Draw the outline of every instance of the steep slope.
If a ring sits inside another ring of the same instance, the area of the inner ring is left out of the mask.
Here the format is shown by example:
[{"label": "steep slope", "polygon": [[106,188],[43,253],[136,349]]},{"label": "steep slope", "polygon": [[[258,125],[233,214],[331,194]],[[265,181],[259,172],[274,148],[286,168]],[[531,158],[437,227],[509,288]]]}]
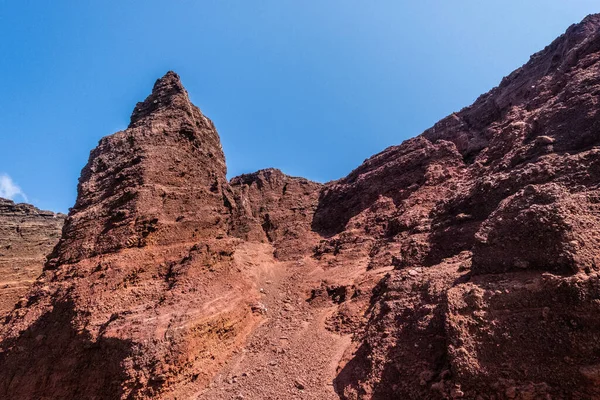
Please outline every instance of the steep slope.
[{"label": "steep slope", "polygon": [[76,203],[66,222],[63,236],[46,267],[51,269],[58,265],[77,262],[82,259],[98,255],[112,253],[125,248],[140,248],[150,245],[164,246],[178,242],[189,242],[203,238],[214,238],[226,234],[228,223],[228,212],[223,203],[226,168],[219,138],[212,123],[191,104],[185,90],[174,73],[169,73],[156,83],[152,94],[143,102],[137,104],[128,129],[102,139],[81,174]]},{"label": "steep slope", "polygon": [[233,178],[230,182],[234,194],[237,210],[234,220],[233,234],[244,239],[272,243],[275,248],[275,256],[282,260],[290,260],[312,251],[313,244],[319,239],[319,235],[311,231],[311,225],[318,201],[318,196],[323,185],[301,178],[290,177],[275,169],[267,169]]},{"label": "steep slope", "polygon": [[[324,190],[316,216],[341,211],[332,204],[344,198],[365,201],[348,217],[336,217],[333,227],[316,218],[318,228],[340,232],[373,216],[388,229],[377,231],[374,239],[385,243],[370,250],[374,257],[391,247],[397,269],[383,281],[372,301],[367,329],[357,340],[356,350],[335,380],[342,398],[552,398],[599,398],[600,343],[598,339],[599,283],[597,252],[600,230],[597,207],[600,153],[598,105],[600,82],[600,16],[594,15],[568,29],[566,33],[469,107],[441,121],[417,139],[431,147],[446,146],[457,155],[440,169],[440,156],[430,159],[411,140],[372,158],[349,176]],[[392,166],[412,156],[422,164],[417,171],[442,171],[440,182],[431,190],[428,178],[410,180],[395,189],[386,185]],[[382,212],[374,195],[365,197],[362,192],[376,188],[376,194],[392,202],[391,211]],[[411,197],[418,198],[418,205],[406,204]],[[421,208],[420,219],[408,219]]]},{"label": "steep slope", "polygon": [[101,140],[81,174],[77,201],[66,221],[62,237],[31,293],[27,306],[12,313],[2,332],[2,352],[0,356],[0,397],[23,398],[139,398],[166,392],[188,397],[215,372],[219,364],[241,345],[246,334],[257,321],[248,305],[256,295],[233,256],[238,239],[227,237],[230,212],[226,205],[230,190],[225,177],[226,167],[218,136],[213,125],[190,101],[176,74],[170,72],[156,82],[152,94],[136,106],[129,128]]},{"label": "steep slope", "polygon": [[[128,129],[104,138],[92,152],[79,181],[77,201],[66,220],[61,239],[49,257],[42,274],[21,306],[10,314],[0,330],[0,397],[19,399],[42,398],[192,398],[199,395],[223,365],[241,350],[249,334],[268,317],[264,287],[269,278],[284,286],[283,278],[298,269],[294,261],[311,253],[319,236],[310,229],[321,185],[304,179],[290,177],[276,170],[264,170],[227,181],[225,160],[214,124],[192,105],[177,75],[171,71],[157,81],[150,96],[135,108]],[[336,369],[330,369],[330,382]]]},{"label": "steep slope", "polygon": [[59,240],[64,219],[64,215],[38,209],[28,204],[16,204],[12,201],[0,198],[0,321],[26,293],[37,277],[41,274],[45,259]]},{"label": "steep slope", "polygon": [[81,174],[77,203],[68,217],[60,241],[22,306],[10,313],[0,332],[0,396],[18,399],[48,398],[349,399],[600,399],[600,264],[596,253],[600,240],[600,146],[598,106],[600,91],[600,16],[594,14],[575,26],[469,107],[449,116],[419,136],[373,156],[343,179],[323,185],[268,169],[226,180],[225,161],[214,126],[190,101],[176,74],[169,72],[155,84],[152,94],[135,108],[129,128],[101,140]]}]

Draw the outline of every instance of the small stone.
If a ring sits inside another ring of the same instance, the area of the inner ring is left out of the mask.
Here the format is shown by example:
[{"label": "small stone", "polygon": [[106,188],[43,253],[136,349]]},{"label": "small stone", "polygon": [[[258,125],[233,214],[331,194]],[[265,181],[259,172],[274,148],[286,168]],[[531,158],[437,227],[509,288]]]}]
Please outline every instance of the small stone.
[{"label": "small stone", "polygon": [[546,145],[553,144],[555,141],[555,139],[551,137],[547,136],[540,136],[536,138],[535,143],[541,145]]},{"label": "small stone", "polygon": [[250,305],[251,309],[253,313],[262,314],[266,314],[268,310],[266,306],[262,303],[258,302],[259,303],[254,303]]},{"label": "small stone", "polygon": [[516,398],[517,392],[515,387],[510,387],[505,390],[505,395],[508,399],[512,399]]},{"label": "small stone", "polygon": [[165,374],[158,374],[153,376],[152,376],[150,380],[152,381],[159,382],[163,382],[167,380],[167,378]]},{"label": "small stone", "polygon": [[419,376],[420,380],[420,384],[423,386],[425,385],[432,380],[435,376],[435,372],[434,372],[430,370],[426,370],[422,372],[421,372]]},{"label": "small stone", "polygon": [[457,385],[451,390],[451,394],[450,392],[452,398],[455,399],[464,397],[464,393],[461,389],[460,385]]},{"label": "small stone", "polygon": [[460,222],[465,221],[467,221],[473,219],[472,215],[463,213],[460,213],[456,215],[456,220]]},{"label": "small stone", "polygon": [[550,313],[550,308],[548,307],[544,307],[542,310],[542,317],[545,319],[547,319]]},{"label": "small stone", "polygon": [[529,267],[529,263],[527,261],[520,259],[518,259],[514,261],[514,266],[517,268],[522,269],[526,269]]}]

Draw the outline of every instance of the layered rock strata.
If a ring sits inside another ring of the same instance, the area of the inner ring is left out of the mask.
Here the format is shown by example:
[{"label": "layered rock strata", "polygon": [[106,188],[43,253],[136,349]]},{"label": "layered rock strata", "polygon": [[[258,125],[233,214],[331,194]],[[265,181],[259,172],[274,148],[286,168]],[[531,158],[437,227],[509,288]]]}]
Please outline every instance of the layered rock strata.
[{"label": "layered rock strata", "polygon": [[50,253],[60,237],[65,215],[40,210],[30,205],[22,203],[16,204],[10,200],[0,198],[0,320],[21,300],[26,301],[25,296],[29,288],[41,273],[43,265],[46,260],[46,255]]}]

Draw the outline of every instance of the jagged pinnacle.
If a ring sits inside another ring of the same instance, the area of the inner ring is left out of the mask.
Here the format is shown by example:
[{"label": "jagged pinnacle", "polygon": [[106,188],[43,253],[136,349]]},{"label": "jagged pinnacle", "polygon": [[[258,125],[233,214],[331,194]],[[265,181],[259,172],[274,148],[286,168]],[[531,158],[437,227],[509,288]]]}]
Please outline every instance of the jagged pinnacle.
[{"label": "jagged pinnacle", "polygon": [[179,75],[172,71],[168,71],[164,76],[155,82],[152,92],[144,101],[137,104],[131,116],[130,127],[142,119],[160,110],[171,108],[177,108],[188,111],[189,107],[189,99],[188,94],[181,82]]}]

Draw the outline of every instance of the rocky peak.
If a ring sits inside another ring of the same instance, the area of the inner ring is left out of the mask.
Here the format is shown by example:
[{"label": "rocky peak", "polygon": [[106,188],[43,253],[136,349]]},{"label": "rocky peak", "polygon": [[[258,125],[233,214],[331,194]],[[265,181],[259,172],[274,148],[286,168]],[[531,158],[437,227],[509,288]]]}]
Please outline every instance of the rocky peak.
[{"label": "rocky peak", "polygon": [[176,74],[170,72],[156,83],[152,94],[136,108],[129,128],[101,140],[81,174],[77,203],[70,214],[57,249],[25,301],[0,326],[0,398],[197,398],[207,400],[238,398],[258,399],[303,396],[321,399],[460,399],[600,398],[600,303],[600,261],[596,255],[600,239],[600,100],[600,16],[590,16],[567,32],[467,108],[448,116],[423,134],[368,159],[345,178],[323,185],[268,169],[225,181],[225,160],[215,127],[190,101]]},{"label": "rocky peak", "polygon": [[[586,17],[582,22],[573,25],[562,35],[541,51],[532,55],[527,63],[504,78],[499,85],[481,96],[471,105],[441,120],[423,133],[424,137],[434,142],[438,140],[448,140],[453,142],[468,162],[472,162],[489,143],[504,127],[507,120],[521,121],[530,127],[529,132],[530,136],[543,135],[546,128],[544,121],[549,113],[544,112],[545,107],[554,106],[563,100],[558,94],[572,95],[581,79],[587,79],[589,84],[595,84],[595,74],[591,74],[587,68],[595,63],[600,45],[600,13]],[[548,130],[557,130],[561,126],[549,126]],[[565,146],[581,145],[570,141]],[[582,119],[585,114],[585,106],[580,114]]]},{"label": "rocky peak", "polygon": [[583,19],[580,23],[574,24],[566,31],[566,35],[576,34],[580,37],[589,37],[593,35],[597,34],[600,29],[600,14],[590,14]]},{"label": "rocky peak", "polygon": [[311,222],[317,207],[319,193],[324,185],[302,178],[288,176],[278,169],[270,168],[248,174],[244,174],[231,179],[230,184],[235,200],[235,206],[232,210],[234,217],[232,221],[231,233],[246,240],[269,242],[275,247],[275,256],[280,259],[290,259],[301,254],[309,254],[312,248],[317,241],[317,235],[311,231]]},{"label": "rocky peak", "polygon": [[148,98],[136,106],[130,126],[125,130],[103,138],[91,153],[88,163],[83,169],[78,186],[78,197],[65,226],[65,233],[47,265],[52,268],[59,264],[76,261],[92,255],[110,252],[129,247],[143,247],[151,243],[163,243],[201,236],[216,236],[226,231],[228,209],[224,206],[223,191],[227,186],[225,159],[218,134],[212,122],[191,102],[177,74],[170,72],[158,80]]},{"label": "rocky peak", "polygon": [[19,216],[26,216],[31,215],[50,218],[63,218],[66,216],[64,214],[41,210],[32,205],[25,203],[16,203],[13,201],[8,199],[0,198],[0,214],[4,215]]},{"label": "rocky peak", "polygon": [[138,102],[131,116],[131,121],[129,127],[133,126],[141,120],[147,117],[154,115],[159,112],[164,112],[168,110],[173,111],[178,110],[192,115],[192,109],[188,94],[181,82],[179,75],[172,71],[169,71],[161,78],[156,81],[151,94],[142,102]]}]

